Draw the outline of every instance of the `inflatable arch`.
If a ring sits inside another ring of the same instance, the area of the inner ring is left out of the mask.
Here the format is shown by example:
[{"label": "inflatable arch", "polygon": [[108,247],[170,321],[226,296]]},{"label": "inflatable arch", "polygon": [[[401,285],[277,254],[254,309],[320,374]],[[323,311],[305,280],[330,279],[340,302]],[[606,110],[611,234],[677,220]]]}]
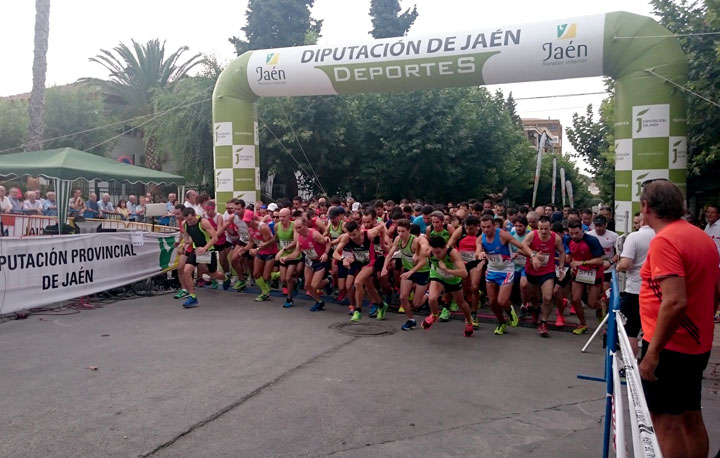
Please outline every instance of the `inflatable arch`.
[{"label": "inflatable arch", "polygon": [[222,204],[234,196],[253,202],[260,195],[259,142],[256,103],[259,97],[323,95],[388,91],[400,91],[599,76],[609,76],[615,80],[616,224],[621,231],[625,226],[624,216],[638,211],[641,182],[656,178],[667,178],[686,190],[687,164],[686,105],[684,94],[666,80],[684,86],[687,75],[687,60],[678,42],[669,31],[650,18],[624,12],[612,13],[478,31],[422,37],[402,37],[349,45],[327,46],[319,45],[247,52],[231,63],[220,75],[213,93],[214,159],[217,200]]}]

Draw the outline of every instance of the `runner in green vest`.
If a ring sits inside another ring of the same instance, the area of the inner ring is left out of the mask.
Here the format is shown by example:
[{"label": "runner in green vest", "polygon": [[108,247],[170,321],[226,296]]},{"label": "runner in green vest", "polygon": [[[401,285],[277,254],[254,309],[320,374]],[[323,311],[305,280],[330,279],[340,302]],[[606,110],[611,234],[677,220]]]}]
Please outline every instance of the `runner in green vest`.
[{"label": "runner in green vest", "polygon": [[280,280],[287,291],[287,298],[283,306],[285,308],[293,307],[293,294],[297,265],[301,262],[301,258],[283,261],[280,260],[294,252],[295,244],[293,240],[294,236],[294,221],[291,221],[291,212],[288,208],[284,208],[279,211],[279,221],[275,226],[275,231],[280,251],[276,254],[275,258],[279,265]]},{"label": "runner in green vest", "polygon": [[429,241],[431,249],[430,264],[430,289],[429,302],[431,313],[422,323],[422,329],[429,329],[439,317],[438,302],[439,297],[445,292],[450,293],[453,299],[459,306],[465,317],[465,337],[473,336],[473,330],[470,309],[463,296],[462,289],[462,281],[468,274],[463,261],[457,250],[446,246],[446,241],[440,236],[432,236]]},{"label": "runner in green vest", "polygon": [[[403,272],[400,277],[400,303],[405,312],[408,319],[401,329],[407,331],[413,330],[417,325],[412,311],[422,306],[429,283],[430,266],[427,259],[430,252],[430,248],[425,237],[418,237],[410,233],[411,222],[406,219],[395,220],[397,235],[384,262],[381,275],[387,277],[390,266],[393,261],[393,254],[400,250]],[[410,306],[409,296],[414,284],[414,297],[412,306]]]},{"label": "runner in green vest", "polygon": [[198,267],[198,275],[202,275],[206,265],[212,279],[223,280],[225,275],[217,271],[217,254],[214,250],[214,246],[217,241],[217,234],[209,221],[197,216],[193,208],[184,208],[183,213],[184,220],[183,227],[183,237],[186,248],[187,260],[180,275],[182,284],[189,294],[182,307],[191,308],[198,306],[192,274],[196,267]]}]

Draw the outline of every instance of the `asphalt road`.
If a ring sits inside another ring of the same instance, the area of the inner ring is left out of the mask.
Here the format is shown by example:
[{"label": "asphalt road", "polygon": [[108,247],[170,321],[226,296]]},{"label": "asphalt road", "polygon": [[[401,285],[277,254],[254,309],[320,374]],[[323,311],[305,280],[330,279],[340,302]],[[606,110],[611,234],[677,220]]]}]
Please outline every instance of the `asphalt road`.
[{"label": "asphalt road", "polygon": [[[0,422],[0,456],[5,457],[440,457],[463,456],[494,457],[589,457],[601,455],[604,406],[604,384],[576,379],[578,373],[603,376],[603,352],[599,341],[585,355],[578,351],[587,338],[554,331],[549,339],[541,339],[533,329],[517,327],[504,336],[492,335],[493,325],[483,323],[473,338],[464,338],[462,321],[435,324],[430,330],[399,331],[405,317],[391,312],[384,323],[365,317],[362,326],[349,326],[345,307],[329,304],[327,310],[311,314],[309,302],[297,300],[295,309],[283,310],[279,297],[258,305],[249,294],[200,290],[201,307],[185,310],[169,295],[120,302],[70,315],[48,314],[0,324],[0,397],[3,401]],[[713,454],[720,446],[720,349],[715,349],[704,385],[705,413]],[[350,335],[353,330],[375,335],[369,338]]]}]

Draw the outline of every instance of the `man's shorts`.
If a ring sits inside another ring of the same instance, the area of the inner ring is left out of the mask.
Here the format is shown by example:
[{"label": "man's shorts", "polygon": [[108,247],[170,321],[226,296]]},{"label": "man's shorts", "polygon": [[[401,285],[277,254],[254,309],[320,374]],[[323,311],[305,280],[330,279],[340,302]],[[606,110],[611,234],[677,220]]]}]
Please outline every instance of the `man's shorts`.
[{"label": "man's shorts", "polygon": [[437,278],[430,278],[430,281],[437,282],[443,285],[444,291],[446,293],[450,293],[463,290],[462,289],[462,282],[458,282],[457,284],[449,284],[442,280]]},{"label": "man's shorts", "polygon": [[385,260],[385,256],[384,255],[382,256],[377,256],[374,263],[373,268],[374,268],[374,272],[379,273],[382,271],[384,264]]},{"label": "man's shorts", "polygon": [[508,285],[512,285],[514,281],[515,272],[506,272],[486,271],[486,283],[494,283],[500,286]]},{"label": "man's shorts", "polygon": [[214,246],[215,251],[219,252],[225,250],[223,249],[230,248],[232,245],[230,243],[226,242],[222,243],[216,244]]},{"label": "man's shorts", "polygon": [[[203,264],[207,266],[210,273],[215,273],[217,270],[217,254],[215,251],[211,251],[211,262],[208,264]],[[197,262],[196,258],[196,254],[193,250],[192,252],[187,254],[187,258],[186,263],[196,266],[196,267],[201,264]]]},{"label": "man's shorts", "polygon": [[370,264],[361,264],[354,260],[347,269],[342,262],[338,262],[338,278],[346,278],[349,276],[356,276],[360,271],[364,267],[368,266]]},{"label": "man's shorts", "polygon": [[627,320],[624,326],[629,337],[636,338],[638,335],[641,328],[641,321],[639,311],[639,295],[625,292],[623,292],[621,296],[621,311]]},{"label": "man's shorts", "polygon": [[612,273],[607,271],[606,271],[603,273],[604,277],[604,282],[606,283],[610,283],[612,280]]},{"label": "man's shorts", "polygon": [[309,260],[306,264],[306,268],[310,268],[313,272],[317,272],[324,269],[327,269],[328,265],[328,263],[326,262],[322,262],[318,259],[316,259],[311,261]]},{"label": "man's shorts", "polygon": [[555,282],[557,286],[558,284],[561,288],[565,288],[568,285],[571,280],[571,276],[570,271],[568,267],[565,267],[565,274],[562,280],[557,279],[559,278],[555,274]]},{"label": "man's shorts", "polygon": [[477,265],[478,267],[480,261],[478,260],[473,260],[475,261],[467,262],[465,263],[465,267],[468,273],[473,269],[477,268]]},{"label": "man's shorts", "polygon": [[[423,286],[428,284],[430,279],[429,276],[429,270],[424,272],[416,272],[409,277],[409,280],[418,285]],[[403,270],[403,273],[408,272],[408,270]]]},{"label": "man's shorts", "polygon": [[516,284],[519,284],[522,277],[526,277],[526,272],[524,266],[522,269],[518,270],[516,270],[514,274],[514,278],[513,282]]},{"label": "man's shorts", "polygon": [[264,254],[256,253],[255,257],[258,259],[259,259],[264,262],[268,262],[269,261],[274,260],[275,256],[274,254]]},{"label": "man's shorts", "polygon": [[402,263],[402,259],[398,258],[394,259],[394,265],[396,270],[398,271],[402,271],[403,267]]},{"label": "man's shorts", "polygon": [[539,286],[543,284],[549,280],[555,281],[555,271],[542,275],[532,275],[526,272],[526,276],[528,283]]},{"label": "man's shorts", "polygon": [[[709,361],[710,352],[696,355],[685,354],[664,349],[660,353],[659,362],[655,372],[658,381],[653,382],[642,380],[643,388],[650,413],[679,415],[687,411],[699,411],[701,407],[702,375]],[[648,342],[643,340],[642,357],[644,357],[649,346]]]}]

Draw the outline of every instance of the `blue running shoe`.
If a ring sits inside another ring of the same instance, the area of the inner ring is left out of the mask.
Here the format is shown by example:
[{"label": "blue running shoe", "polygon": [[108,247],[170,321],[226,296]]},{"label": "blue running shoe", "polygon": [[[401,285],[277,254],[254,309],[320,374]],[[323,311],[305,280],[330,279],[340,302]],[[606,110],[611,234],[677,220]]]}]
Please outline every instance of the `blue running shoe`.
[{"label": "blue running shoe", "polygon": [[378,306],[377,304],[372,304],[368,315],[370,317],[376,317],[378,312],[379,307]]},{"label": "blue running shoe", "polygon": [[324,301],[317,301],[310,309],[311,313],[312,312],[320,311],[324,309],[325,305]]},{"label": "blue running shoe", "polygon": [[198,306],[198,301],[195,295],[190,295],[183,304],[184,309],[185,308],[193,308]]},{"label": "blue running shoe", "polygon": [[294,306],[293,301],[292,299],[286,299],[285,303],[283,304],[283,308],[291,308]]},{"label": "blue running shoe", "polygon": [[417,322],[413,319],[408,319],[405,324],[402,325],[401,329],[404,331],[409,331],[414,330],[417,326]]}]

